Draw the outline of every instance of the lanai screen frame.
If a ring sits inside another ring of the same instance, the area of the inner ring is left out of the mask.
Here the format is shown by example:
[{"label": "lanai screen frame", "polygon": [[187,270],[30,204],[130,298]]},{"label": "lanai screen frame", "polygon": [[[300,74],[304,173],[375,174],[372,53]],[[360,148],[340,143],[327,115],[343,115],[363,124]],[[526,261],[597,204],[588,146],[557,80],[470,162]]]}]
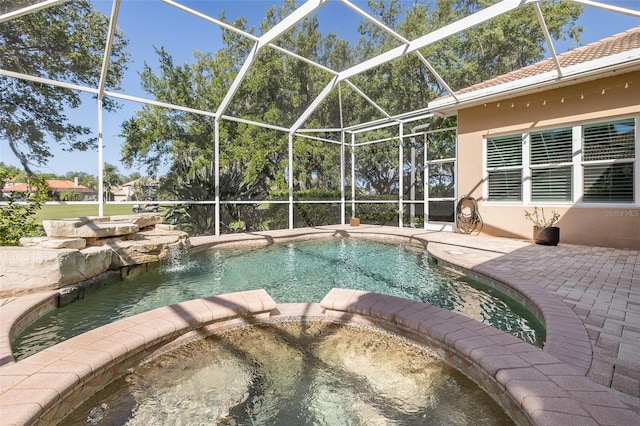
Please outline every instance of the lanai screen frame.
[{"label": "lanai screen frame", "polygon": [[[563,73],[539,4],[549,0],[504,0],[413,40],[408,40],[348,0],[337,0],[399,41],[401,45],[370,59],[361,62],[340,72],[331,69],[278,46],[274,42],[278,37],[326,4],[330,0],[308,0],[263,35],[257,36],[171,0],[160,1],[254,41],[254,45],[234,81],[215,112],[194,109],[106,90],[105,85],[121,0],[113,0],[98,87],[88,87],[0,69],[0,75],[66,88],[95,95],[97,100],[98,162],[98,215],[104,216],[103,153],[103,97],[108,97],[214,117],[215,236],[220,236],[220,204],[237,202],[221,202],[220,197],[220,149],[219,130],[220,120],[227,120],[285,132],[288,136],[289,230],[294,228],[293,157],[293,137],[305,137],[340,144],[341,206],[341,223],[345,224],[346,197],[345,190],[345,147],[351,147],[351,199],[352,211],[355,211],[355,166],[354,162],[355,134],[381,127],[398,126],[399,156],[399,167],[402,168],[403,154],[404,125],[414,121],[427,119],[437,114],[437,108],[427,106],[422,109],[392,116],[385,111],[348,79],[352,77],[408,54],[415,54],[445,89],[448,97],[458,104],[460,100],[446,82],[420,53],[420,49],[479,24],[529,4],[533,6],[555,65],[558,78],[562,78]],[[269,47],[332,74],[333,78],[291,127],[287,128],[225,115],[224,113],[261,49]],[[303,125],[314,111],[333,90],[340,90],[342,84],[348,85],[382,114],[384,118],[348,127],[343,124],[342,101],[339,95],[341,129],[304,129]],[[65,2],[70,0],[45,0],[0,16],[0,23]],[[639,11],[609,5],[590,0],[564,0],[584,5],[633,16],[640,17]],[[399,227],[403,227],[403,170],[398,173],[400,190],[398,195]],[[318,138],[308,134],[319,132],[340,132],[340,141]],[[345,135],[351,135],[351,143],[347,143]],[[424,203],[429,198],[425,190]]]}]

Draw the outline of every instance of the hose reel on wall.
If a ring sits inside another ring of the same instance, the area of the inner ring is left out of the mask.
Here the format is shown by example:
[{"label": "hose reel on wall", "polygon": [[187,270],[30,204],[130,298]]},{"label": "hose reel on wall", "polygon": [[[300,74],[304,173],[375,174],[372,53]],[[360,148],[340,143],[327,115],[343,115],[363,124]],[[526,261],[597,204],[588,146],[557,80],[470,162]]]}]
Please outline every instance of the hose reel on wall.
[{"label": "hose reel on wall", "polygon": [[463,195],[458,201],[456,207],[456,223],[457,231],[461,233],[470,234],[474,233],[479,234],[483,226],[483,222],[481,218],[476,200],[472,197],[468,195]]}]

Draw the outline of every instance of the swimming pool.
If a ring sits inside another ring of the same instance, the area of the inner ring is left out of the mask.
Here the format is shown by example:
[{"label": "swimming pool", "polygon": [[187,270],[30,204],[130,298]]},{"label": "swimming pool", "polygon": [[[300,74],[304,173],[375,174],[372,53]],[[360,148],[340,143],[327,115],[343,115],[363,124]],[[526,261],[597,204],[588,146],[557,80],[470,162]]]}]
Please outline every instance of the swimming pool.
[{"label": "swimming pool", "polygon": [[212,249],[186,257],[175,263],[123,281],[117,281],[88,297],[56,310],[38,320],[18,335],[12,344],[15,357],[21,359],[45,348],[91,329],[135,314],[182,301],[224,293],[263,288],[279,303],[318,302],[334,287],[371,291],[420,301],[463,314],[515,335],[525,341],[541,346],[544,341],[544,327],[525,308],[497,291],[442,268],[430,261],[427,251],[421,247],[345,237],[308,241],[298,241],[257,248],[225,249]]}]

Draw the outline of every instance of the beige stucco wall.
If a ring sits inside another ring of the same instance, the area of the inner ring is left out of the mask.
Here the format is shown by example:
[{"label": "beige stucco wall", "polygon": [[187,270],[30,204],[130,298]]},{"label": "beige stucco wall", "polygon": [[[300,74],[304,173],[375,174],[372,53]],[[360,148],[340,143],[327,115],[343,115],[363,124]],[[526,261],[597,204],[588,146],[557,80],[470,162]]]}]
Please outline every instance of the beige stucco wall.
[{"label": "beige stucco wall", "polygon": [[[584,122],[629,117],[636,117],[640,123],[640,70],[548,91],[544,91],[460,110],[458,114],[458,195],[469,194],[478,199],[480,212],[484,222],[483,232],[492,235],[532,239],[532,224],[524,219],[524,209],[532,207],[525,204],[485,202],[483,198],[483,137],[577,124]],[[535,203],[547,212],[554,210],[562,214],[559,224],[561,231],[561,243],[567,243],[640,249],[640,199],[633,205],[617,205],[609,204],[595,207],[591,205],[547,205]],[[640,164],[635,165],[636,174],[640,172]],[[640,150],[638,140],[635,149]]]}]

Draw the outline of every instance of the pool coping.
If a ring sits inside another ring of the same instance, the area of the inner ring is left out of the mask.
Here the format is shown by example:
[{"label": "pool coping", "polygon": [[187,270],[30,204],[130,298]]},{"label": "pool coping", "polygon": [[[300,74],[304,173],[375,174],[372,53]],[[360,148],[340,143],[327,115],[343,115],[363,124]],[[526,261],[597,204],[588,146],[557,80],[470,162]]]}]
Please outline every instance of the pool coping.
[{"label": "pool coping", "polygon": [[45,291],[17,297],[3,299],[0,305],[0,317],[2,320],[0,323],[0,367],[9,364],[16,363],[11,348],[11,342],[16,334],[17,334],[32,322],[49,311],[55,309],[57,305],[58,291]]},{"label": "pool coping", "polygon": [[396,297],[362,291],[343,289],[332,289],[320,304],[330,316],[345,319],[345,312],[348,320],[378,326],[421,343],[434,350],[439,357],[472,379],[495,399],[518,424],[526,424],[550,426],[639,424],[640,416],[615,396],[609,389],[595,383],[571,365],[538,348],[502,331],[465,316],[430,305]]},{"label": "pool coping", "polygon": [[[558,298],[546,290],[519,278],[505,276],[477,261],[473,246],[447,244],[446,239],[438,237],[440,233],[422,230],[372,226],[351,227],[347,226],[325,227],[243,234],[218,237],[195,237],[191,241],[194,252],[214,247],[254,244],[263,245],[283,241],[299,239],[324,238],[334,236],[371,237],[377,239],[408,242],[426,247],[430,254],[442,264],[478,279],[488,281],[495,285],[505,285],[507,290],[513,289],[522,302],[534,308],[547,328],[547,342],[542,354],[551,356],[572,370],[571,377],[585,376],[592,358],[591,345],[584,325],[573,311]],[[0,374],[5,367],[15,365],[9,344],[12,334],[38,315],[33,313],[50,309],[57,292],[47,292],[5,300],[0,309],[2,320],[0,327],[0,360],[12,359],[4,367],[0,367]],[[526,245],[530,243],[512,240],[511,244]],[[603,391],[609,391],[606,387],[593,384]],[[580,416],[580,424],[584,423],[584,416]],[[602,424],[607,424],[606,419],[601,419]],[[4,392],[5,384],[3,379],[2,387]],[[498,258],[502,253],[494,253]],[[537,421],[533,424],[544,424]],[[19,365],[25,365],[20,360]]]},{"label": "pool coping", "polygon": [[186,333],[204,326],[230,320],[239,320],[249,323],[262,314],[276,310],[276,304],[264,290],[252,290],[197,299],[155,309],[102,326],[62,342],[17,362],[0,367],[0,405],[2,412],[0,424],[7,425],[56,424],[76,406],[117,378],[125,375],[128,370],[160,348]]}]

